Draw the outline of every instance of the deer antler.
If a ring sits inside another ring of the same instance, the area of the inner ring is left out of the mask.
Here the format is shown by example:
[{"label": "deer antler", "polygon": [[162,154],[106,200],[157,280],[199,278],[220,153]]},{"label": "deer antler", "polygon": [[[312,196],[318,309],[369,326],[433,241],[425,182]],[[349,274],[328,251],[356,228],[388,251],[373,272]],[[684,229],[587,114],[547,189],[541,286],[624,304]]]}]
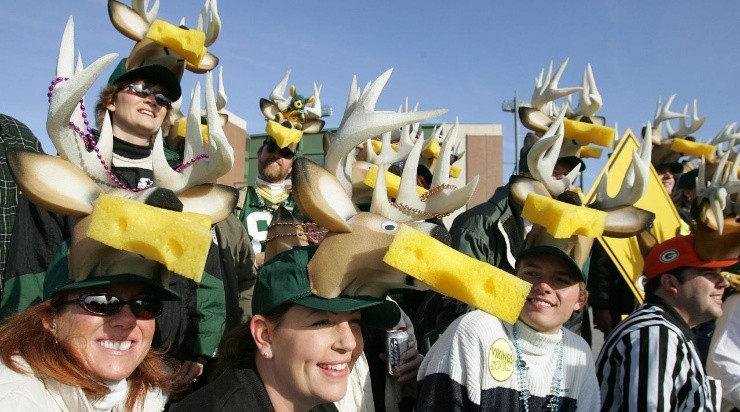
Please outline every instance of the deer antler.
[{"label": "deer antler", "polygon": [[553,62],[551,61],[546,75],[543,79],[544,69],[541,71],[539,76],[536,80],[536,86],[531,99],[531,106],[544,112],[546,104],[565,96],[584,89],[580,87],[559,88],[559,81],[570,59],[566,59],[559,67],[554,76],[552,76]]},{"label": "deer antler", "polygon": [[[50,93],[49,109],[47,116],[47,131],[59,155],[63,158],[77,165],[99,184],[103,186],[111,186],[110,177],[95,152],[88,152],[83,136],[75,128],[83,125],[83,118],[80,102],[84,95],[106,67],[119,56],[114,53],[105,55],[94,62],[84,70],[79,62],[75,70],[74,45],[74,23],[71,16],[65,28],[60,47],[57,65],[57,79],[54,84],[54,88]],[[112,157],[112,136],[108,130],[106,135],[103,130],[97,145],[97,149],[101,158],[109,163]],[[71,126],[72,121],[75,126]]]},{"label": "deer antler", "polygon": [[688,105],[685,105],[680,120],[680,126],[678,131],[674,132],[669,122],[666,122],[666,129],[668,134],[668,138],[683,138],[689,136],[700,128],[706,120],[706,116],[698,118],[697,101],[695,98],[693,104],[693,108],[690,125],[686,127],[685,118],[688,117]]},{"label": "deer antler", "polygon": [[632,153],[632,160],[626,173],[619,191],[613,198],[608,195],[608,169],[605,173],[596,190],[596,200],[589,206],[600,210],[607,210],[622,206],[632,205],[638,201],[644,194],[647,189],[651,159],[652,145],[652,140],[650,123],[649,121],[646,129],[648,134],[643,139],[639,148]]},{"label": "deer antler", "polygon": [[565,109],[562,109],[543,136],[536,142],[532,146],[527,154],[527,162],[530,174],[544,185],[552,197],[556,197],[562,193],[570,187],[580,172],[580,164],[571,170],[562,180],[557,180],[552,177],[553,170],[560,154],[560,150],[562,146],[564,137],[564,130],[563,121],[565,114]]},{"label": "deer antler", "polygon": [[207,158],[201,159],[185,169],[180,173],[170,168],[164,154],[161,132],[157,135],[154,143],[153,158],[153,167],[156,186],[167,188],[178,193],[198,184],[210,182],[228,172],[233,165],[234,159],[233,150],[227,140],[221,124],[214,94],[212,80],[212,72],[207,72],[206,77],[206,118],[209,132],[208,147],[204,147],[200,126],[201,122],[200,83],[196,83],[187,120],[187,132],[185,138],[186,142],[184,158],[191,159],[195,153],[201,151],[194,149],[202,147],[207,154]]},{"label": "deer antler", "polygon": [[285,92],[291,71],[289,69],[281,80],[275,87],[269,96],[271,101],[275,103],[278,107],[281,112],[287,110],[291,100],[285,97]]},{"label": "deer antler", "polygon": [[722,143],[729,142],[727,146],[727,151],[732,151],[737,142],[740,142],[740,130],[736,126],[738,122],[734,122],[723,127],[723,128],[712,140],[709,144],[715,146],[715,150],[716,158],[720,158],[723,157],[726,151],[722,147]]},{"label": "deer antler", "polygon": [[686,117],[686,114],[671,111],[670,107],[677,94],[672,94],[663,106],[661,97],[659,97],[653,121],[653,132],[652,134],[653,144],[659,145],[663,143],[662,128],[664,122],[667,122],[672,119]]},{"label": "deer antler", "polygon": [[[398,222],[408,222],[446,215],[464,205],[473,193],[478,181],[478,175],[465,186],[459,189],[452,188],[449,183],[450,161],[436,162],[429,194],[423,199],[418,196],[416,189],[416,181],[417,169],[423,143],[423,139],[418,139],[409,154],[403,168],[398,195],[394,205],[389,201],[386,191],[384,173],[378,173],[378,179],[374,189],[370,211]],[[448,159],[457,140],[458,123],[456,123],[443,143],[440,155],[441,159]]]},{"label": "deer antler", "polygon": [[711,228],[718,231],[719,235],[723,234],[725,210],[729,211],[734,209],[734,213],[740,212],[740,201],[736,200],[736,205],[732,208],[728,208],[728,201],[733,194],[740,193],[740,181],[737,176],[740,163],[740,156],[736,155],[731,167],[727,167],[727,163],[731,152],[728,150],[721,159],[717,168],[709,184],[707,184],[706,175],[706,163],[703,157],[697,179],[696,187],[698,201],[704,200],[708,202],[709,208],[703,212],[705,215],[702,220]]},{"label": "deer antler", "polygon": [[415,122],[419,122],[446,113],[445,109],[409,112],[399,112],[376,111],[375,107],[379,96],[392,72],[391,68],[367,85],[361,93],[357,86],[357,78],[353,78],[344,115],[336,134],[333,139],[326,154],[326,169],[336,176],[348,194],[351,194],[351,166],[347,157],[359,145],[367,140]]},{"label": "deer antler", "polygon": [[[208,0],[204,5],[198,18],[196,29],[206,33],[205,45],[208,47],[216,41],[220,33],[221,26],[221,22],[217,7],[217,0]],[[207,31],[203,29],[206,19],[208,22],[208,26]]]},{"label": "deer antler", "polygon": [[590,63],[589,63],[584,73],[582,84],[582,89],[580,95],[580,100],[578,106],[575,110],[576,114],[588,117],[593,116],[601,107],[603,102],[600,94],[597,88]]}]

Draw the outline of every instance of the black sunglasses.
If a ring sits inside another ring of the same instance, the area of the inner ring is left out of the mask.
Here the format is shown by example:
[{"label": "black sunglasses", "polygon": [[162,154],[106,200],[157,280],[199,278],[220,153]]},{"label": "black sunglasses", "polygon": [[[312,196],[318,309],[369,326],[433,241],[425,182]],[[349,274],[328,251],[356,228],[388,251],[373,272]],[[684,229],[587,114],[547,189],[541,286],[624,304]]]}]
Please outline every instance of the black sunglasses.
[{"label": "black sunglasses", "polygon": [[270,153],[279,153],[283,157],[287,158],[291,158],[295,157],[295,153],[288,148],[290,147],[280,148],[274,140],[267,140],[264,144],[266,150]]},{"label": "black sunglasses", "polygon": [[173,104],[172,100],[160,92],[152,92],[151,89],[141,84],[129,84],[127,87],[132,93],[142,98],[145,98],[151,95],[153,95],[158,105],[169,107]]},{"label": "black sunglasses", "polygon": [[92,314],[100,316],[111,316],[120,312],[127,303],[135,317],[139,319],[154,319],[162,313],[163,309],[163,303],[159,298],[151,297],[142,297],[128,300],[124,300],[114,295],[106,293],[89,293],[70,300],[59,302],[56,307],[72,303],[76,303],[84,310]]}]

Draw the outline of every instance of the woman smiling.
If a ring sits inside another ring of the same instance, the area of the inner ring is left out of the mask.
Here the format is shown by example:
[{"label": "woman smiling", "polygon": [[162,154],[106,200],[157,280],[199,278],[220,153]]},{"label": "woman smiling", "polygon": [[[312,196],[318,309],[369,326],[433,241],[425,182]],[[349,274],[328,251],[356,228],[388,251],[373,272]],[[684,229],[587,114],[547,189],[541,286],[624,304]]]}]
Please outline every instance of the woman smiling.
[{"label": "woman smiling", "polygon": [[335,411],[336,407],[331,403],[342,399],[346,392],[350,372],[363,349],[360,323],[379,328],[390,328],[398,322],[400,315],[398,306],[390,301],[367,297],[341,295],[332,299],[325,299],[312,294],[306,267],[316,247],[297,247],[278,255],[267,263],[260,271],[253,295],[253,316],[249,323],[225,336],[220,347],[219,363],[226,366],[224,372],[206,387],[190,395],[176,406],[175,411],[220,411],[263,410],[286,411]]},{"label": "woman smiling", "polygon": [[[43,301],[12,317],[0,327],[0,406],[0,410],[55,411],[162,411],[165,403],[165,393],[170,391],[176,366],[169,364],[162,355],[151,350],[156,317],[162,313],[163,300],[180,300],[179,296],[165,286],[169,273],[161,264],[144,258],[140,255],[104,247],[77,250],[73,245],[70,253],[63,247],[45,277]],[[74,262],[86,262],[79,266]]]}]

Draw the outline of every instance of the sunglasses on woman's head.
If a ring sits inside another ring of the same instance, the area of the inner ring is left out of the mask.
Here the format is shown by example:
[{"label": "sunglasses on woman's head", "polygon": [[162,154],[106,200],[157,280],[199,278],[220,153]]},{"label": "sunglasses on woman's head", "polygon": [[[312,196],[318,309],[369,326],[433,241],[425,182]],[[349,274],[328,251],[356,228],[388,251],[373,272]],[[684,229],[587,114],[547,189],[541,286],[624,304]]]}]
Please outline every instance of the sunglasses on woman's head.
[{"label": "sunglasses on woman's head", "polygon": [[151,95],[153,95],[157,103],[161,106],[169,107],[173,104],[172,100],[160,92],[154,92],[149,88],[141,84],[129,84],[127,87],[132,93],[142,98],[145,98]]},{"label": "sunglasses on woman's head", "polygon": [[136,318],[141,319],[154,319],[162,313],[163,309],[163,303],[159,298],[153,297],[141,297],[128,300],[124,300],[112,294],[106,293],[89,293],[70,300],[60,302],[56,306],[60,306],[73,303],[77,303],[82,309],[92,314],[99,316],[111,316],[117,314],[123,309],[124,305],[128,305]]}]

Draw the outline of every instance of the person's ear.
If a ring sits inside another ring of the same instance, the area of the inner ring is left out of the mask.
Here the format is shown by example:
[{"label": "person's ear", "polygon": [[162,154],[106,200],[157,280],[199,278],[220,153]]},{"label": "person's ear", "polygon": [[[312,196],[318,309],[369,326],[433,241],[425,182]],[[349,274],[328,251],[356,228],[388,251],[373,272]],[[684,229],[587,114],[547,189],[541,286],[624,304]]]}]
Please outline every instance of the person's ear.
[{"label": "person's ear", "polygon": [[115,103],[114,101],[105,106],[108,111],[112,113],[115,112]]},{"label": "person's ear", "polygon": [[667,274],[662,275],[660,279],[661,286],[667,291],[676,294],[678,291],[678,287],[679,283],[677,278],[673,275],[669,273],[665,273]]},{"label": "person's ear", "polygon": [[57,329],[56,320],[54,316],[52,315],[47,315],[42,318],[42,326],[47,330],[54,336],[56,337]]},{"label": "person's ear", "polygon": [[577,300],[575,305],[573,311],[576,311],[581,309],[585,307],[588,301],[588,299],[589,295],[587,289],[586,291],[584,286],[583,289],[579,294],[578,300]]},{"label": "person's ear", "polygon": [[255,342],[259,352],[264,354],[266,352],[271,353],[271,349],[273,334],[273,324],[268,319],[261,315],[254,315],[250,321],[250,331]]}]

